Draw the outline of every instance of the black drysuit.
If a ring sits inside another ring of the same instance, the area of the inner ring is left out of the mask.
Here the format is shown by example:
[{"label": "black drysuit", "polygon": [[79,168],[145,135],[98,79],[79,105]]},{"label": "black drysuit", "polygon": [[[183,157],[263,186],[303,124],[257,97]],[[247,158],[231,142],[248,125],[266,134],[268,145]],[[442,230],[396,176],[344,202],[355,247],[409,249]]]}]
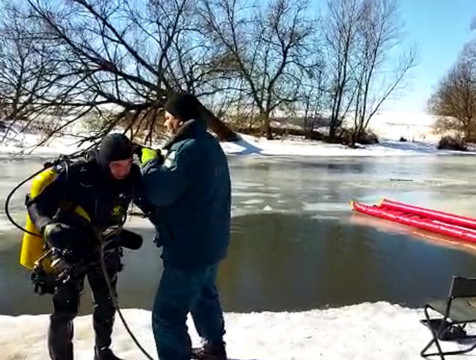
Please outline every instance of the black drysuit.
[{"label": "black drysuit", "polygon": [[[94,234],[99,234],[111,226],[121,226],[129,204],[134,198],[140,203],[139,196],[140,169],[134,164],[128,177],[122,180],[113,179],[94,155],[88,160],[72,164],[67,172],[63,170],[39,195],[28,203],[28,212],[37,229],[43,229],[48,223],[55,222],[66,224],[77,230],[78,236],[62,239],[61,243],[48,245],[70,251],[76,261],[86,264],[85,271],[57,287],[53,296],[54,309],[50,319],[50,325],[48,337],[48,346],[51,360],[73,360],[73,320],[78,313],[80,296],[83,289],[84,279],[87,276],[92,292],[94,302],[93,315],[93,322],[95,333],[95,344],[98,349],[107,349],[110,345],[115,309],[99,263],[99,243]],[[106,267],[115,292],[117,273],[122,269],[121,260],[122,248],[113,246],[107,252]],[[73,210],[76,205],[82,207],[90,218],[89,222],[75,214]]]}]

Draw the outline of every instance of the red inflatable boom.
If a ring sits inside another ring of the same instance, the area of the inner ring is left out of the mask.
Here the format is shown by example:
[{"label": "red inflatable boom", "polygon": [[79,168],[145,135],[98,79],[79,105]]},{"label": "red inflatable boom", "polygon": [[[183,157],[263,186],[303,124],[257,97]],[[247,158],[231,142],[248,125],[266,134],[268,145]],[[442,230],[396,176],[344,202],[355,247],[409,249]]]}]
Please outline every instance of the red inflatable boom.
[{"label": "red inflatable boom", "polygon": [[466,242],[476,243],[476,219],[424,208],[386,199],[384,199],[377,205],[370,206],[351,201],[352,209],[358,212],[395,222],[436,233],[447,235]]}]

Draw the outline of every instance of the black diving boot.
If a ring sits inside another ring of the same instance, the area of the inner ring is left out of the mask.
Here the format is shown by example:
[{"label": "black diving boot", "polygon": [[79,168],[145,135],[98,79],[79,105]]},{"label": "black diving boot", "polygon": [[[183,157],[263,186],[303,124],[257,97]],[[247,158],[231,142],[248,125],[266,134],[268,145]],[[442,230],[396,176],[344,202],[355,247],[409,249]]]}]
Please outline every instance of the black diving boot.
[{"label": "black diving boot", "polygon": [[94,360],[124,360],[114,355],[114,353],[108,348],[100,349],[96,348],[95,349],[95,355]]}]

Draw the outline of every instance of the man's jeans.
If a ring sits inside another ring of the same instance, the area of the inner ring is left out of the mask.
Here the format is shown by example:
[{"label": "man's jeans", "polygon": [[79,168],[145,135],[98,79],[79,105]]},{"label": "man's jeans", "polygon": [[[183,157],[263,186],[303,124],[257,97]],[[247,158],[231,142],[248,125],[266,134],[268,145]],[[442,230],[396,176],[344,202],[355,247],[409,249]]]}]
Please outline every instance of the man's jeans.
[{"label": "man's jeans", "polygon": [[163,273],[156,296],[152,314],[152,326],[160,360],[191,360],[191,342],[187,329],[186,322],[188,313],[190,312],[199,335],[209,343],[218,344],[223,343],[224,327],[224,320],[215,283],[218,269],[218,263],[212,266],[189,269],[180,269],[172,267],[165,267]]}]

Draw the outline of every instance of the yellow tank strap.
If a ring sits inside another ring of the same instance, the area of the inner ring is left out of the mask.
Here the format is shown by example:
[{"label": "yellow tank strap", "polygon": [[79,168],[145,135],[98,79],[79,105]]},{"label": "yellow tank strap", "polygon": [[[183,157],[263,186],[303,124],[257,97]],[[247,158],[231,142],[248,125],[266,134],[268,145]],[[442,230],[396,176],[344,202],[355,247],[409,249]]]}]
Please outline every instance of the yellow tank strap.
[{"label": "yellow tank strap", "polygon": [[85,219],[89,222],[91,222],[91,219],[88,213],[80,206],[76,206],[74,209],[74,212]]},{"label": "yellow tank strap", "polygon": [[68,212],[72,211],[78,215],[86,220],[86,221],[91,222],[91,219],[89,215],[82,207],[78,205],[74,205],[74,204],[68,201],[69,202],[65,202],[61,205],[61,209]]}]

